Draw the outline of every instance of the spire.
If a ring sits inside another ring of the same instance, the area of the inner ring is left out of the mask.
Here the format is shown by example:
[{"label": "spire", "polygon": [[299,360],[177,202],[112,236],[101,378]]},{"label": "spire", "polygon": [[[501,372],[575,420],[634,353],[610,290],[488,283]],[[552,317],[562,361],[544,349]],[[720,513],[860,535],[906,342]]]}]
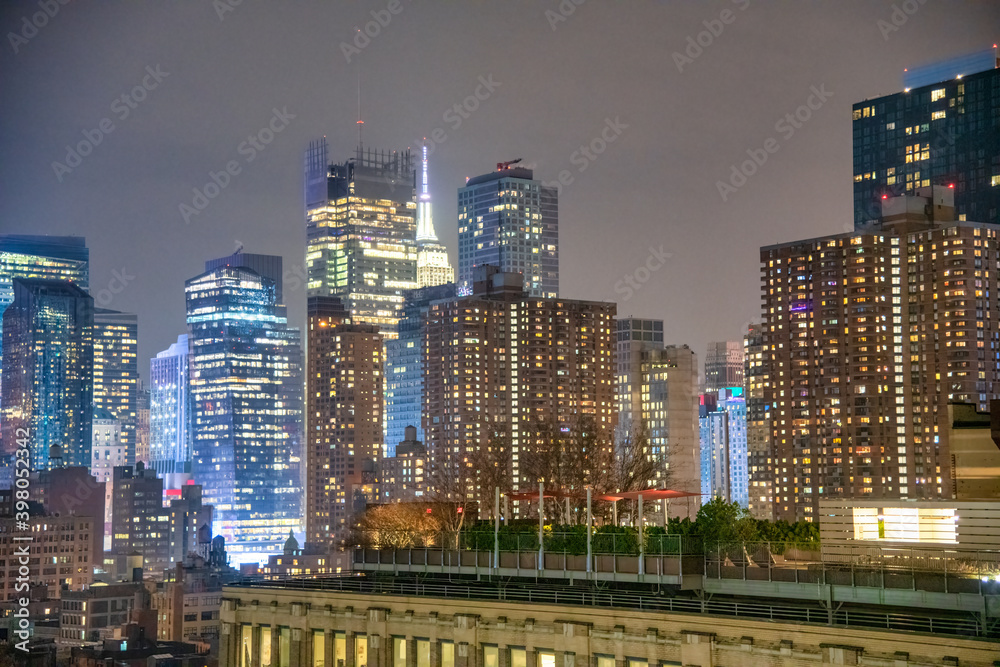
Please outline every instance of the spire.
[{"label": "spire", "polygon": [[428,168],[427,147],[425,139],[422,149],[422,177],[420,191],[418,198],[416,242],[421,243],[430,242],[435,244],[438,240],[434,229],[431,208],[431,200],[428,187]]}]

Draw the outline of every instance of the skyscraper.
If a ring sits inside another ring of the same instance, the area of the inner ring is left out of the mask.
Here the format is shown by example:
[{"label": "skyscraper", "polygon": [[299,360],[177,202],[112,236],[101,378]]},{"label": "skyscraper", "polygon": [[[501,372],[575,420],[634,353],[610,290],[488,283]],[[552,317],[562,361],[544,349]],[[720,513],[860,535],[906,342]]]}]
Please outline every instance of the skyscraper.
[{"label": "skyscraper", "polygon": [[744,350],[742,341],[709,342],[705,362],[705,393],[718,392],[723,387],[743,387],[744,361]]},{"label": "skyscraper", "polygon": [[170,516],[164,505],[163,480],[152,470],[140,463],[133,466],[114,467],[113,472],[112,535],[111,554],[126,555],[136,551],[143,556],[143,568],[161,578],[164,569],[170,566]]},{"label": "skyscraper", "polygon": [[912,193],[918,189],[936,185],[954,185],[956,219],[992,223],[1000,223],[1000,133],[996,121],[1000,108],[1000,63],[995,46],[980,52],[909,70],[904,78],[904,91],[853,104],[854,203],[856,228],[877,225],[881,217],[881,198]]},{"label": "skyscraper", "polygon": [[447,284],[413,290],[407,293],[398,328],[398,339],[385,341],[386,360],[385,381],[385,423],[387,456],[393,456],[395,444],[406,439],[406,427],[413,426],[416,430],[416,440],[422,440],[423,391],[424,384],[423,371],[426,363],[424,339],[427,309],[434,301],[455,298],[457,288],[453,282]]},{"label": "skyscraper", "polygon": [[138,400],[137,329],[137,315],[100,308],[94,310],[93,354],[94,366],[93,398],[95,409],[103,408],[119,421],[121,426],[121,440],[126,456],[126,461],[123,465],[133,465],[135,461],[135,452]]},{"label": "skyscraper", "polygon": [[528,297],[519,274],[497,272],[494,266],[478,267],[473,295],[430,303],[426,315],[426,365],[424,369],[424,434],[429,459],[439,478],[450,476],[462,481],[461,469],[480,448],[488,447],[495,428],[510,445],[509,478],[513,487],[534,487],[538,480],[526,475],[521,464],[541,447],[552,445],[539,431],[539,425],[570,429],[586,419],[606,443],[611,440],[616,422],[614,386],[614,322],[616,307],[614,303]]},{"label": "skyscraper", "polygon": [[[663,320],[628,317],[617,320],[617,371],[616,386],[621,436],[643,430],[648,439],[649,456],[660,464],[658,480],[651,480],[658,486],[667,483],[671,489],[694,492],[700,485],[700,469],[698,423],[698,366],[696,354],[686,346],[664,346]],[[686,500],[670,503],[671,516],[694,516],[698,507],[696,500]]]},{"label": "skyscraper", "polygon": [[[89,290],[89,252],[83,237],[34,235],[0,235],[0,326],[3,313],[14,299],[13,282],[14,278],[68,280],[85,291]],[[0,359],[2,359],[2,335],[0,335]]]},{"label": "skyscraper", "polygon": [[[90,466],[93,407],[93,299],[78,286],[70,282],[35,279],[13,279],[14,300],[3,314],[4,362],[6,380],[2,385],[2,422],[3,454],[12,454],[18,447],[18,439],[28,439],[32,468],[43,471],[55,465]],[[50,454],[61,453],[61,463],[50,462]]]},{"label": "skyscraper", "polygon": [[353,518],[371,502],[376,501],[375,484],[381,458],[383,433],[382,416],[384,383],[383,374],[383,339],[376,326],[345,323],[345,312],[338,299],[330,297],[310,297],[309,302],[308,341],[308,433],[306,463],[306,543],[332,548],[340,547],[353,526]]},{"label": "skyscraper", "polygon": [[558,190],[535,180],[531,169],[513,166],[517,161],[498,163],[496,171],[469,179],[458,192],[459,262],[459,294],[471,295],[475,268],[484,265],[496,266],[503,272],[521,273],[528,296],[556,298],[559,290],[558,239]]},{"label": "skyscraper", "polygon": [[766,357],[767,352],[764,340],[764,326],[760,323],[750,323],[744,338],[744,381],[747,416],[747,438],[749,511],[756,519],[773,520],[774,505],[773,500],[773,461],[770,446],[771,435],[770,424],[770,406],[765,399],[765,390],[768,385],[767,371],[770,367]]},{"label": "skyscraper", "polygon": [[300,331],[287,325],[285,306],[275,300],[279,290],[276,281],[240,264],[239,254],[227,265],[217,266],[186,282],[187,318],[190,346],[190,384],[192,415],[193,476],[205,489],[205,501],[215,506],[215,533],[225,536],[235,560],[256,558],[261,552],[281,548],[289,530],[299,527],[300,508],[299,455],[302,406]]},{"label": "skyscraper", "polygon": [[425,144],[422,148],[422,164],[420,190],[418,201],[416,242],[418,247],[417,262],[417,282],[419,287],[429,287],[454,282],[454,271],[449,262],[447,248],[439,243],[433,224],[432,203],[428,186],[428,167],[427,148]]},{"label": "skyscraper", "polygon": [[776,518],[817,520],[819,497],[936,499],[955,497],[947,419],[949,402],[971,403],[984,412],[991,399],[1000,397],[1000,320],[995,296],[1000,288],[995,267],[1000,255],[1000,226],[954,220],[953,189],[940,186],[885,200],[879,228],[762,247],[764,402],[770,405],[770,469]]},{"label": "skyscraper", "polygon": [[95,408],[93,420],[90,474],[106,489],[105,513],[103,519],[105,537],[110,536],[113,501],[113,468],[129,465],[127,448],[122,441],[120,421],[105,408]]},{"label": "skyscraper", "polygon": [[415,178],[414,165],[409,151],[388,153],[359,149],[355,157],[340,164],[330,165],[327,159],[327,145],[324,139],[311,143],[306,155],[306,206],[308,296],[337,296],[343,301],[353,322],[373,324],[388,338],[394,337],[406,290],[417,287],[417,264]]},{"label": "skyscraper", "polygon": [[192,449],[191,397],[189,382],[189,343],[187,334],[183,334],[166,350],[158,353],[150,363],[150,466],[167,479],[167,488],[174,488],[170,481],[172,473],[191,473]]},{"label": "skyscraper", "polygon": [[702,394],[699,410],[701,471],[701,493],[707,500],[715,497],[747,507],[749,502],[748,482],[747,427],[746,403],[742,387],[728,387],[713,393]]}]

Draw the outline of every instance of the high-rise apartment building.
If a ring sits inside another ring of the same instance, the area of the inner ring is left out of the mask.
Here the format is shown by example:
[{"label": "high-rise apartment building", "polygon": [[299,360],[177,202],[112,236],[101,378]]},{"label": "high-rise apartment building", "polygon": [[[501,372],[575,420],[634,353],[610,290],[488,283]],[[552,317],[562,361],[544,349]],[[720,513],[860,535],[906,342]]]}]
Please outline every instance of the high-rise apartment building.
[{"label": "high-rise apartment building", "polygon": [[949,402],[970,403],[985,411],[990,399],[1000,397],[1000,307],[995,300],[1000,286],[995,268],[1000,257],[1000,226],[955,220],[952,188],[936,187],[883,201],[883,216],[878,228],[761,248],[764,331],[764,401],[770,405],[770,448],[775,518],[816,520],[819,497],[936,499],[955,497],[947,419]]},{"label": "high-rise apartment building", "polygon": [[375,485],[382,453],[383,428],[382,419],[384,383],[383,366],[383,339],[376,325],[344,323],[345,313],[338,300],[328,297],[309,297],[308,354],[306,488],[306,544],[340,548],[353,525],[353,518],[370,503],[377,500]]},{"label": "high-rise apartment building", "polygon": [[705,393],[712,393],[728,387],[742,387],[744,383],[744,356],[743,341],[709,342],[705,362],[705,380],[704,389]]},{"label": "high-rise apartment building", "polygon": [[100,308],[94,310],[93,353],[93,398],[95,409],[104,408],[121,423],[121,441],[126,454],[126,466],[135,463],[135,451],[139,385],[137,355],[137,315]]},{"label": "high-rise apartment building", "polygon": [[[150,455],[150,466],[163,476],[168,476],[174,473],[190,473],[192,457],[191,395],[189,384],[189,343],[187,334],[182,334],[167,350],[160,352],[150,361]],[[168,481],[168,488],[174,487]]]},{"label": "high-rise apartment building", "polygon": [[337,296],[343,301],[353,323],[375,324],[388,339],[394,337],[406,290],[417,288],[417,264],[415,176],[413,160],[409,151],[388,153],[359,149],[355,157],[341,164],[328,164],[327,143],[324,139],[311,143],[306,155],[306,178],[305,199],[308,246],[306,256],[309,296]]},{"label": "high-rise apartment building", "polygon": [[[32,469],[43,470],[55,465],[90,466],[93,410],[93,299],[77,285],[66,281],[15,278],[13,282],[14,299],[3,315],[4,356],[2,361],[6,379],[2,384],[2,452],[8,455],[17,450],[19,439],[28,439]],[[50,462],[50,454],[61,455],[61,463]]]},{"label": "high-rise apartment building", "polygon": [[706,500],[718,496],[727,502],[734,502],[746,508],[749,503],[747,442],[747,413],[743,387],[729,387],[720,390],[714,394],[702,394],[699,409],[701,472],[701,494]]},{"label": "high-rise apartment building", "polygon": [[[628,317],[619,319],[616,328],[617,369],[616,380],[617,406],[619,413],[619,438],[643,433],[648,441],[648,456],[659,463],[657,478],[649,481],[655,489],[666,485],[674,490],[694,491],[700,487],[700,465],[698,419],[698,389],[699,369],[696,354],[686,346],[664,346],[663,320]],[[699,505],[695,498],[671,502],[669,511],[671,516],[695,516]]]},{"label": "high-rise apartment building", "polygon": [[759,323],[750,323],[744,338],[744,381],[747,417],[748,497],[748,509],[755,518],[773,521],[773,460],[771,455],[770,406],[764,398],[768,380],[766,372],[770,366],[765,357],[764,326]]},{"label": "high-rise apartment building", "polygon": [[413,426],[416,430],[416,440],[423,440],[422,416],[425,356],[425,338],[426,312],[431,303],[438,300],[453,299],[456,295],[455,283],[446,284],[412,290],[407,293],[398,327],[398,338],[385,341],[386,360],[385,379],[385,430],[386,456],[394,455],[395,444],[406,439],[406,427]]},{"label": "high-rise apartment building", "polygon": [[526,294],[519,274],[498,272],[494,266],[478,267],[472,295],[431,303],[426,312],[426,366],[424,372],[424,434],[431,467],[440,477],[465,478],[459,473],[478,449],[488,446],[494,430],[499,430],[510,446],[509,477],[514,488],[535,486],[537,479],[526,477],[521,463],[537,449],[551,444],[539,432],[539,424],[570,429],[586,419],[606,443],[611,440],[615,425],[614,340],[616,305],[612,303],[533,297]]},{"label": "high-rise apartment building", "polygon": [[103,484],[106,492],[103,519],[105,536],[110,536],[112,519],[114,468],[130,465],[127,447],[123,444],[121,436],[121,422],[104,408],[95,408],[93,417],[91,453],[92,457],[90,472],[99,483]]},{"label": "high-rise apartment building", "polygon": [[937,185],[954,185],[956,219],[992,223],[1000,223],[1000,133],[996,121],[1000,108],[1000,61],[995,46],[984,51],[919,68],[911,68],[904,79],[904,91],[853,104],[854,204],[856,229],[879,224],[882,198],[914,193],[917,189]]},{"label": "high-rise apartment building", "polygon": [[240,264],[239,253],[225,265],[220,265],[186,282],[192,437],[192,474],[205,490],[205,500],[215,508],[214,534],[224,535],[234,562],[259,557],[260,552],[276,549],[283,543],[289,529],[298,528],[300,517],[300,458],[302,402],[302,384],[300,332],[288,326],[285,306],[277,301],[278,287],[276,281]]},{"label": "high-rise apartment building", "polygon": [[532,169],[513,166],[518,161],[498,163],[496,171],[472,178],[458,191],[459,243],[458,282],[460,295],[472,294],[475,268],[486,265],[498,267],[502,272],[522,273],[525,291],[532,297],[556,298],[559,290],[558,239],[558,189],[535,180]]},{"label": "high-rise apartment building", "polygon": [[417,263],[417,282],[419,287],[430,287],[454,282],[454,271],[449,262],[447,248],[439,243],[433,224],[432,203],[428,185],[428,167],[427,148],[425,144],[422,148],[422,169],[418,200],[416,241],[418,246]]},{"label": "high-rise apartment building", "polygon": [[163,480],[157,476],[154,470],[146,468],[141,462],[133,466],[115,467],[113,472],[112,534],[111,553],[125,555],[137,552],[142,555],[144,571],[162,576],[163,570],[170,566],[170,522],[168,512],[164,505]]}]

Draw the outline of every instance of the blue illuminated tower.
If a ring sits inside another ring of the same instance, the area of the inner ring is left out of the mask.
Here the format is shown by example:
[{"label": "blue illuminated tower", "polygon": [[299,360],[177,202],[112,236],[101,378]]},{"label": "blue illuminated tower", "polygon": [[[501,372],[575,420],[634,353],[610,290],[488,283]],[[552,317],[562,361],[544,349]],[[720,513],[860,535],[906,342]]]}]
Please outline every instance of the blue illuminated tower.
[{"label": "blue illuminated tower", "polygon": [[[205,502],[215,506],[215,533],[225,536],[235,560],[255,560],[263,553],[279,550],[290,531],[300,528],[301,485],[299,476],[302,406],[302,365],[299,330],[288,326],[285,306],[277,301],[278,282],[242,264],[238,253],[225,265],[209,261],[206,272],[186,282],[187,315],[190,343],[190,385],[192,409],[193,460],[192,469],[195,480],[205,488]],[[249,263],[261,268],[260,256],[251,256]],[[276,264],[275,276],[281,276],[280,264]]]}]

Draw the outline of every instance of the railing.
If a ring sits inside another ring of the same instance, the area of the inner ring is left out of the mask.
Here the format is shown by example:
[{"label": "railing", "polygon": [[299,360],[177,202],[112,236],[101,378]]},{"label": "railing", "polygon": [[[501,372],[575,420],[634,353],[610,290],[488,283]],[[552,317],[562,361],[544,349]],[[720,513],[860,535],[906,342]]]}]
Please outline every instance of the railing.
[{"label": "railing", "polygon": [[472,599],[595,607],[609,607],[675,613],[692,613],[851,627],[877,628],[893,631],[908,631],[976,637],[1000,638],[1000,629],[996,622],[983,623],[969,614],[933,615],[888,613],[853,609],[828,610],[784,601],[774,604],[717,599],[713,600],[640,594],[632,592],[537,584],[526,586],[495,582],[458,583],[452,582],[430,582],[396,577],[388,580],[360,577],[317,577],[276,581],[245,581],[231,585],[239,587],[301,589],[453,599]]}]

